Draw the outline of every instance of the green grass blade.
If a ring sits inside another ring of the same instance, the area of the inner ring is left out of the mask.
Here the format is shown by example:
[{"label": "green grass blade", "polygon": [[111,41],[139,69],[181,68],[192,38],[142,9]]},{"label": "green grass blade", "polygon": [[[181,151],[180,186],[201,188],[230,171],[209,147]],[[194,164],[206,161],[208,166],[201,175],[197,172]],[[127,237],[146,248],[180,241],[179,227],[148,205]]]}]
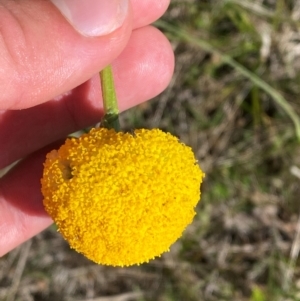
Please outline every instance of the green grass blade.
[{"label": "green grass blade", "polygon": [[228,55],[221,52],[208,42],[192,35],[186,31],[161,20],[154,23],[159,27],[165,30],[176,37],[181,39],[185,41],[198,46],[210,53],[218,55],[222,61],[222,62],[227,64],[236,70],[245,77],[247,78],[254,84],[270,95],[277,104],[290,118],[294,124],[297,138],[300,142],[300,118],[288,102],[280,93],[267,83],[255,74],[237,62]]}]

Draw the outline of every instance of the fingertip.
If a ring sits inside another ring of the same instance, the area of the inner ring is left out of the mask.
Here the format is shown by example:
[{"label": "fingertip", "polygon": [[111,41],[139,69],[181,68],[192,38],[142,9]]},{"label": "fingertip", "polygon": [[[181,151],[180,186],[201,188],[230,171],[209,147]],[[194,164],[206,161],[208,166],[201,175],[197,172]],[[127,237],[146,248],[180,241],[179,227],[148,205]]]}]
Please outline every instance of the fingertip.
[{"label": "fingertip", "polygon": [[143,27],[144,26],[152,23],[161,17],[166,11],[170,3],[170,0],[142,0],[144,1],[136,0],[131,0],[133,9],[133,21],[135,28]]},{"label": "fingertip", "polygon": [[43,103],[56,96],[70,90],[86,81],[116,58],[126,45],[132,31],[132,9],[130,8],[124,20],[123,25],[108,35],[93,37],[87,37],[82,35],[72,27],[68,21],[64,18],[51,2],[42,0],[37,0],[28,5],[29,1],[12,1],[0,7],[0,52],[4,55],[0,56],[0,76],[2,91],[0,99],[0,109],[23,109]]},{"label": "fingertip", "polygon": [[[175,62],[173,50],[171,44],[163,34],[155,27],[148,26],[134,31],[129,43],[122,53],[113,64],[114,73],[116,77],[116,86],[120,101],[119,105],[121,110],[125,110],[140,103],[150,99],[158,95],[167,87],[171,80],[173,75]],[[134,61],[135,57],[140,59]]]}]

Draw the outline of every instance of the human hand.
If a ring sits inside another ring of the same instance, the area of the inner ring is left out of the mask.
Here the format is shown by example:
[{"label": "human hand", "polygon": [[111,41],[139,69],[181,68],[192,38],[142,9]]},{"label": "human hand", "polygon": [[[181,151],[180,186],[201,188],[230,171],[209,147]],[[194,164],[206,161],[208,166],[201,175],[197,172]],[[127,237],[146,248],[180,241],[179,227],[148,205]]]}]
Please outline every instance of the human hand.
[{"label": "human hand", "polygon": [[[172,49],[165,37],[156,29],[148,25],[161,16],[169,4],[169,0],[131,0],[128,11],[124,9],[110,27],[99,27],[98,36],[86,36],[77,31],[93,34],[91,28],[86,25],[86,20],[96,20],[93,25],[102,24],[97,21],[96,8],[86,13],[89,18],[78,20],[83,16],[88,4],[94,7],[98,0],[59,0],[77,6],[76,31],[52,3],[44,0],[6,1],[0,0],[0,85],[1,89],[0,102],[0,169],[21,158],[27,157],[0,180],[0,256],[6,253],[49,226],[53,222],[44,211],[40,189],[40,180],[46,153],[54,147],[55,141],[62,139],[68,134],[98,122],[102,115],[102,102],[98,72],[112,62],[120,110],[124,110],[156,96],[166,87],[172,75],[174,63]],[[104,2],[108,2],[113,13],[113,6],[119,1],[98,1],[98,5],[102,6]]]}]

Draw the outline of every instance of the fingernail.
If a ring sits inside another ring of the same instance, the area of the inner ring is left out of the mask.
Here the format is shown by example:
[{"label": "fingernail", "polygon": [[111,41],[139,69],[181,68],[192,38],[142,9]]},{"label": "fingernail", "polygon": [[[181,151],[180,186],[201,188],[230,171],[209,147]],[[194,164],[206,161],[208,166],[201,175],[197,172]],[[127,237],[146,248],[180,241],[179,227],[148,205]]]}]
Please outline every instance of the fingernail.
[{"label": "fingernail", "polygon": [[126,17],[128,10],[128,0],[50,0],[60,11],[76,30],[82,34],[88,36],[102,36],[111,33],[122,25]]}]

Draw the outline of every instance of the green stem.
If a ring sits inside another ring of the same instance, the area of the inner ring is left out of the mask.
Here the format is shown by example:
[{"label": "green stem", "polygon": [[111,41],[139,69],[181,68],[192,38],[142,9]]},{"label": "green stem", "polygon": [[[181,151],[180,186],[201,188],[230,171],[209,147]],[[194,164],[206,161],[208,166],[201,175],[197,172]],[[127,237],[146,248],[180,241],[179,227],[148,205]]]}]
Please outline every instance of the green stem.
[{"label": "green stem", "polygon": [[115,129],[116,131],[120,131],[120,127],[118,115],[119,115],[118,103],[116,93],[111,65],[106,66],[100,73],[101,84],[103,101],[104,112],[104,116],[101,122],[101,126],[110,129]]}]

